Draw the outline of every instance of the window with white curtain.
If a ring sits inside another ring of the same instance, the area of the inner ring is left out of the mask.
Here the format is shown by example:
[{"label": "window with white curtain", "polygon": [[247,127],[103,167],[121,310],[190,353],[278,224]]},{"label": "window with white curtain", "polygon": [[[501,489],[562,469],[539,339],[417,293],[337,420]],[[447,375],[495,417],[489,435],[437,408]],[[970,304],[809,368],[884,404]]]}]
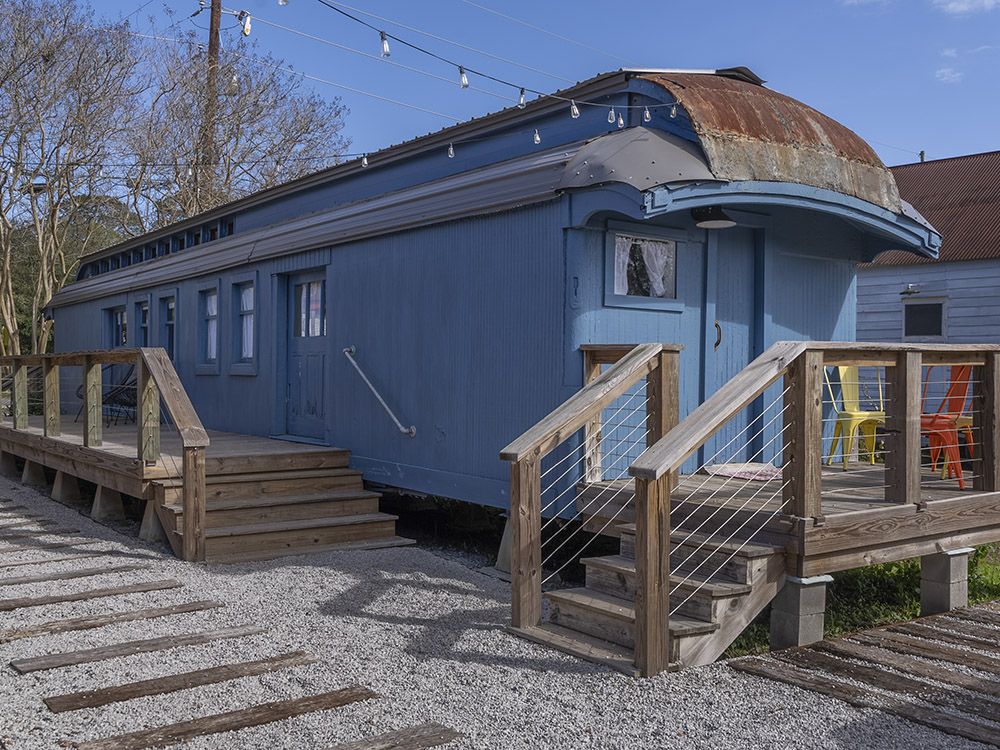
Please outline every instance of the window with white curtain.
[{"label": "window with white curtain", "polygon": [[623,234],[616,234],[614,249],[614,295],[671,299],[676,298],[676,245],[675,241],[632,236]]},{"label": "window with white curtain", "polygon": [[236,286],[238,298],[238,315],[240,336],[239,361],[244,362],[251,362],[254,357],[254,327],[255,295],[254,284],[250,282]]}]

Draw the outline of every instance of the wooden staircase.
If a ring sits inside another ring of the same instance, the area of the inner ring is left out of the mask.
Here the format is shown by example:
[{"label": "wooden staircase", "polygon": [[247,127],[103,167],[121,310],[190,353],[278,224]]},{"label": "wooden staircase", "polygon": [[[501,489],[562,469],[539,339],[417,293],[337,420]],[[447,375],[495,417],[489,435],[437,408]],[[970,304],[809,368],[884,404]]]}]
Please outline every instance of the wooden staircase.
[{"label": "wooden staircase", "polygon": [[[671,569],[680,567],[670,580],[670,607],[677,610],[669,619],[671,668],[704,665],[715,661],[776,595],[785,580],[785,555],[783,547],[757,543],[744,544],[676,530],[671,536]],[[532,628],[511,628],[519,635],[636,676],[640,674],[634,663],[636,574],[635,567],[635,524],[621,525],[620,554],[581,559],[586,568],[586,586],[545,592],[549,605],[549,621]]]},{"label": "wooden staircase", "polygon": [[[206,458],[206,502],[205,525],[206,560],[210,562],[241,562],[275,558],[291,554],[406,545],[414,542],[395,535],[396,516],[379,512],[379,494],[364,489],[361,472],[348,468],[350,451],[339,449],[312,449],[302,452],[212,457]],[[176,554],[181,555],[184,532],[180,480],[165,479],[154,483],[154,500],[156,513]]]}]

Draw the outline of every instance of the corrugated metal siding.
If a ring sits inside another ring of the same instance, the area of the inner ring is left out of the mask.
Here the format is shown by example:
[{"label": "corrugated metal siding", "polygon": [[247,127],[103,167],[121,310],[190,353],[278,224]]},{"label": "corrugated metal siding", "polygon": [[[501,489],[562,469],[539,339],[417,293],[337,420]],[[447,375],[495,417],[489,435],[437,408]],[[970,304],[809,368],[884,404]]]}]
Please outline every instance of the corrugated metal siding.
[{"label": "corrugated metal siding", "polygon": [[[941,233],[942,241],[938,262],[1000,258],[1000,151],[892,167],[902,198],[911,203]],[[931,259],[916,259],[909,252],[893,251],[879,255],[874,264],[878,266],[936,262]]]}]

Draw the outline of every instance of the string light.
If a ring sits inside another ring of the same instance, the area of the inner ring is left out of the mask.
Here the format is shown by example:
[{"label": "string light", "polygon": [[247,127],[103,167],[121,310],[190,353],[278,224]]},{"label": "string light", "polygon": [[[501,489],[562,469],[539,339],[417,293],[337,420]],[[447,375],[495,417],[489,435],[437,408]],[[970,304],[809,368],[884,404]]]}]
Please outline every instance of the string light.
[{"label": "string light", "polygon": [[286,6],[289,4],[289,0],[278,0],[278,5],[281,6]]},{"label": "string light", "polygon": [[534,131],[533,140],[536,145],[540,144],[541,142],[541,138],[538,130],[537,127]]},{"label": "string light", "polygon": [[519,102],[518,103],[518,108],[523,109],[526,107],[525,96],[525,89],[522,87],[520,90]]},{"label": "string light", "polygon": [[455,154],[453,144],[449,142],[448,151],[448,158],[454,158]]},{"label": "string light", "polygon": [[643,120],[647,123],[651,121],[651,114],[648,108],[649,107],[644,107],[643,116]]},{"label": "string light", "polygon": [[625,122],[622,114],[620,113],[619,112],[617,120],[617,124],[618,128],[622,128],[625,126]]},{"label": "string light", "polygon": [[380,32],[381,42],[381,57],[386,58],[390,57],[390,50],[386,33],[384,32]]},{"label": "string light", "polygon": [[242,32],[244,36],[248,36],[251,32],[251,15],[245,10],[239,12],[238,19],[242,26]]},{"label": "string light", "polygon": [[676,103],[675,103],[671,105],[670,114],[671,119],[676,118],[677,114],[677,110]]},{"label": "string light", "polygon": [[367,154],[363,154],[362,157],[361,164],[362,168],[367,168],[369,164]]},{"label": "string light", "polygon": [[578,119],[580,116],[580,112],[575,102],[571,100],[571,105],[570,112],[572,119]]},{"label": "string light", "polygon": [[612,106],[609,111],[608,118],[608,123],[614,123],[616,119],[615,108]]},{"label": "string light", "polygon": [[469,82],[465,70],[463,66],[459,66],[458,70],[460,75],[460,86],[463,88],[469,88]]}]

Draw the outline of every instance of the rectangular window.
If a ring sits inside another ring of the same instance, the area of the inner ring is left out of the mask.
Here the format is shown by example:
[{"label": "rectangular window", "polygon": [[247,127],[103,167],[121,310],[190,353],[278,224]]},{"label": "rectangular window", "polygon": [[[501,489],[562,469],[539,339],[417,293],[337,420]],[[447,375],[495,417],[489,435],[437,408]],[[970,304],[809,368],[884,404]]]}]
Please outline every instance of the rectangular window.
[{"label": "rectangular window", "polygon": [[201,292],[201,309],[203,320],[202,362],[207,363],[215,363],[217,359],[218,335],[218,291],[213,289]]},{"label": "rectangular window", "polygon": [[174,296],[160,298],[160,335],[159,342],[161,347],[165,349],[169,359],[174,360],[175,348],[176,308]]},{"label": "rectangular window", "polygon": [[673,299],[676,295],[676,243],[668,240],[661,240],[616,234],[615,239],[614,280],[614,291],[616,295]]},{"label": "rectangular window", "polygon": [[293,332],[294,337],[313,337],[326,336],[325,296],[325,281],[313,281],[307,283],[295,285],[294,289],[295,301],[295,318]]},{"label": "rectangular window", "polygon": [[239,303],[238,315],[240,320],[238,329],[241,333],[239,356],[240,362],[249,362],[253,360],[254,354],[254,312],[255,308],[254,287],[252,282],[236,286]]},{"label": "rectangular window", "polygon": [[127,346],[127,330],[126,311],[124,307],[120,307],[107,310],[109,331],[109,348],[121,348]]},{"label": "rectangular window", "polygon": [[945,323],[945,300],[903,300],[903,339],[927,342],[942,342],[946,340]]},{"label": "rectangular window", "polygon": [[136,303],[135,310],[136,335],[135,340],[136,346],[141,347],[149,347],[149,302],[145,301]]}]

